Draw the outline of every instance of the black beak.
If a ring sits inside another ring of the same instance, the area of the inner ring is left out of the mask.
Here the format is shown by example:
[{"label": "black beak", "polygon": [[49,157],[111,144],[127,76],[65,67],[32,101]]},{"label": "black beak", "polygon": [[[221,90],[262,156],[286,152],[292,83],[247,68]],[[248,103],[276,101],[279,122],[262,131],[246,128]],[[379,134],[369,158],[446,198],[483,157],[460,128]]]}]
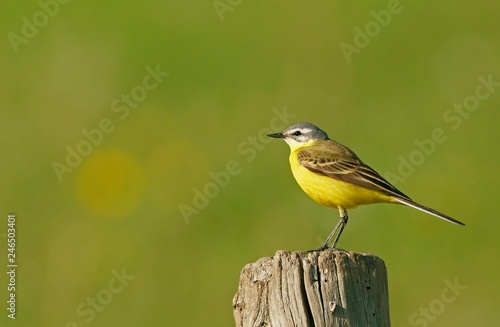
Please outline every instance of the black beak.
[{"label": "black beak", "polygon": [[281,133],[274,133],[272,134],[268,134],[267,136],[274,138],[284,138],[285,136]]}]

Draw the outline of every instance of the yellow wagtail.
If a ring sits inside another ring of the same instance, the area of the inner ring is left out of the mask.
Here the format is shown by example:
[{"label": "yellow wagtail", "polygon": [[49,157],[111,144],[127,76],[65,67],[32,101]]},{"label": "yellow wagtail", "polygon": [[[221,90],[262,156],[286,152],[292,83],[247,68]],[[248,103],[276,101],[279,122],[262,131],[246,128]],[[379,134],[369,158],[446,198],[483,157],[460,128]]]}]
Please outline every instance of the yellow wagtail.
[{"label": "yellow wagtail", "polygon": [[356,154],[348,148],[329,138],[325,132],[311,123],[301,122],[291,126],[280,133],[269,134],[268,136],[275,138],[281,138],[291,147],[291,153],[289,158],[292,172],[298,184],[312,199],[321,204],[330,207],[338,208],[340,213],[340,220],[329,235],[325,243],[320,249],[327,248],[330,240],[337,233],[332,246],[334,249],[348,220],[347,209],[353,208],[359,205],[377,203],[394,203],[406,205],[455,224],[464,225],[463,223],[435,210],[415,202],[396,188],[374,170],[362,162]]}]

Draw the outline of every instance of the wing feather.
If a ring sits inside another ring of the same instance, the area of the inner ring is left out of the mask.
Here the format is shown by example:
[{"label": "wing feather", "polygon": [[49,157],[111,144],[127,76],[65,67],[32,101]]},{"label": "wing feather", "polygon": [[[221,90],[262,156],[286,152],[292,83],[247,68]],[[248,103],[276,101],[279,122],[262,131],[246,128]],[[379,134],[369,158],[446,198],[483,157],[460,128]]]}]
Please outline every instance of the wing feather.
[{"label": "wing feather", "polygon": [[327,147],[331,150],[325,150],[326,147],[316,146],[312,146],[299,150],[297,154],[297,158],[301,165],[313,172],[369,189],[381,192],[388,195],[409,200],[412,200],[400,191],[374,170],[365,164],[349,149],[335,142],[333,147]]}]

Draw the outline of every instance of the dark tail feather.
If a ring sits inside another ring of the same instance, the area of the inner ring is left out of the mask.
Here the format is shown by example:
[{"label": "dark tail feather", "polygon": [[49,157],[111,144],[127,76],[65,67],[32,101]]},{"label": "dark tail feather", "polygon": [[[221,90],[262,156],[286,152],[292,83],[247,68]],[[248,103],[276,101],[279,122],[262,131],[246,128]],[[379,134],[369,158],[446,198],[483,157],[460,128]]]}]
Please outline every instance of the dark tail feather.
[{"label": "dark tail feather", "polygon": [[416,209],[426,213],[445,220],[452,223],[460,225],[465,225],[465,224],[457,220],[439,212],[435,210],[417,203],[407,199],[400,198],[396,198],[396,200],[400,203]]}]

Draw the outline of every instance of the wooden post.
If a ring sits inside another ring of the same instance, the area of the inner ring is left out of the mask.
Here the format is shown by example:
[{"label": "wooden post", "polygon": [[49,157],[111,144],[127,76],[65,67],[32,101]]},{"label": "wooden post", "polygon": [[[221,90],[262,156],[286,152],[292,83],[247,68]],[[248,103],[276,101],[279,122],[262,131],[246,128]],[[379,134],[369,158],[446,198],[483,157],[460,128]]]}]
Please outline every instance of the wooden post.
[{"label": "wooden post", "polygon": [[383,260],[371,254],[350,252],[334,249],[328,249],[323,251],[303,252],[278,251],[273,257],[265,257],[245,266],[241,273],[238,291],[233,300],[233,312],[237,327],[263,326],[278,327],[298,326],[303,327],[308,326],[323,327],[340,326],[353,327],[390,326],[388,301],[387,272]]}]

